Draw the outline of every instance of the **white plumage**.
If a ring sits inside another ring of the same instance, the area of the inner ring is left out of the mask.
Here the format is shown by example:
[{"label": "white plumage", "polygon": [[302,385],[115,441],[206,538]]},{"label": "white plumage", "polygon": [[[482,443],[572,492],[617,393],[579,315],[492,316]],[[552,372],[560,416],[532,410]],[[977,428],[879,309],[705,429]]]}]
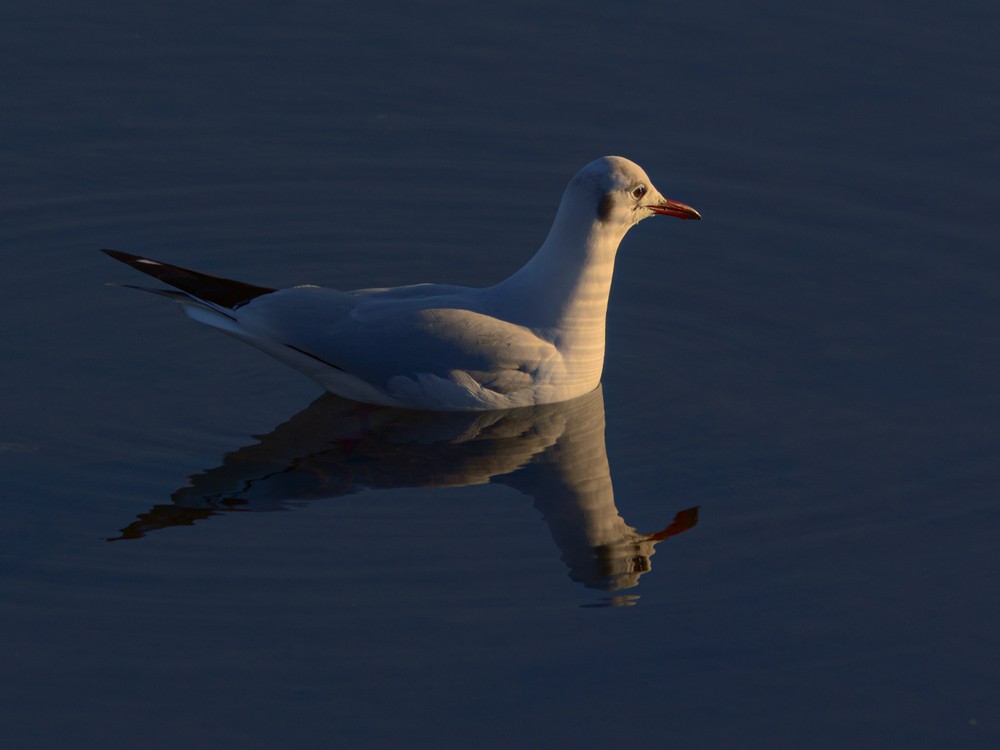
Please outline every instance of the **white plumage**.
[{"label": "white plumage", "polygon": [[329,391],[358,401],[400,407],[437,410],[500,409],[566,400],[593,390],[600,381],[604,358],[606,313],[616,251],[627,230],[643,219],[658,214],[700,220],[695,209],[663,198],[638,164],[614,155],[587,164],[568,184],[546,241],[528,263],[506,280],[485,289],[433,284],[346,292],[312,286],[274,290],[221,279],[113,250],[108,254],[181,290],[154,290],[181,302],[189,317],[238,337],[308,375]]}]

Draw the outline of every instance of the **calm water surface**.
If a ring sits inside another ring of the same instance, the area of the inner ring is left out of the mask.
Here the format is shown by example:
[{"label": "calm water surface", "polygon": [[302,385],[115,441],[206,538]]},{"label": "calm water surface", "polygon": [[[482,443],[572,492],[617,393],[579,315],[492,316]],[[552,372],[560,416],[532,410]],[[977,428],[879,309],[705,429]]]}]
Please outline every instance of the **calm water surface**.
[{"label": "calm water surface", "polygon": [[[629,6],[618,3],[380,4],[346,10],[322,3],[143,4],[50,2],[1,9],[0,242],[4,253],[0,425],[4,528],[0,557],[3,747],[35,747],[602,747],[613,743],[706,748],[994,748],[1000,743],[998,438],[1000,369],[998,64],[995,7],[886,2],[807,8],[792,2]],[[269,286],[308,282],[348,288],[433,281],[487,286],[519,267],[543,239],[566,181],[584,163],[611,152],[639,161],[666,195],[699,208],[704,222],[646,221],[622,243],[609,316],[609,351],[602,391],[568,404],[505,414],[439,417],[363,407],[318,392],[310,382],[246,346],[185,320],[169,303],[103,284],[138,280],[96,251],[110,246]]]}]

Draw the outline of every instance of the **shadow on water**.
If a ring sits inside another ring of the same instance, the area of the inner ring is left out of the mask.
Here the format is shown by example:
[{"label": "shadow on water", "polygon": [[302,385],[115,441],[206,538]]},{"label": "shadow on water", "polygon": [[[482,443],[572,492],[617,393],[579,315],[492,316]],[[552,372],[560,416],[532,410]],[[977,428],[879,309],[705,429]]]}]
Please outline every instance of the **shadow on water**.
[{"label": "shadow on water", "polygon": [[456,487],[492,482],[507,485],[532,498],[547,524],[573,580],[592,588],[613,591],[635,587],[641,574],[648,572],[656,544],[697,524],[698,507],[681,510],[665,528],[655,533],[639,533],[622,519],[615,504],[604,438],[605,420],[601,388],[569,402],[492,412],[447,413],[410,411],[360,404],[327,393],[255,443],[225,455],[221,465],[190,477],[190,484],[172,493],[172,504],[155,505],[112,540],[137,539],[162,528],[185,525],[228,511],[272,511],[285,509],[296,502],[347,495],[365,489],[409,487]]}]

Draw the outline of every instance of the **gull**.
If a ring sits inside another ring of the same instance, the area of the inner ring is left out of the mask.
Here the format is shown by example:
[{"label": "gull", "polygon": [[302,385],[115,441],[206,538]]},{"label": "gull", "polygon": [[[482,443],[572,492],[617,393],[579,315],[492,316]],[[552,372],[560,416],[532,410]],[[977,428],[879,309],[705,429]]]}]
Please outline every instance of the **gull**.
[{"label": "gull", "polygon": [[532,258],[508,278],[485,289],[435,284],[343,291],[311,285],[274,289],[216,277],[124,252],[104,249],[106,254],[171,286],[176,290],[133,287],[173,298],[189,317],[245,341],[310,377],[328,391],[358,402],[404,408],[440,411],[497,410],[564,401],[591,392],[600,384],[605,354],[605,323],[616,252],[627,231],[641,220],[658,215],[700,220],[695,208],[664,198],[640,166],[621,156],[606,156],[583,167],[567,185],[548,236]]}]

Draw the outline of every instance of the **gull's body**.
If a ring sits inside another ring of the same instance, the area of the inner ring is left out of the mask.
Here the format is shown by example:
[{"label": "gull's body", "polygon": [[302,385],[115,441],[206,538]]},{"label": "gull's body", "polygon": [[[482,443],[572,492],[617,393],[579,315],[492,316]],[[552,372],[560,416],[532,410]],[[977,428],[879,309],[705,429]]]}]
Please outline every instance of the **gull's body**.
[{"label": "gull's body", "polygon": [[532,259],[516,273],[492,287],[476,288],[431,284],[346,292],[312,286],[273,290],[212,277],[132,255],[108,251],[113,256],[182,290],[165,292],[182,303],[188,316],[238,337],[308,375],[329,391],[359,401],[398,407],[444,410],[500,409],[567,400],[595,389],[601,378],[605,346],[605,320],[616,252],[625,232],[642,219],[657,214],[700,219],[695,210],[662,197],[639,166],[621,157],[604,157],[584,167],[567,186],[548,237]]}]

